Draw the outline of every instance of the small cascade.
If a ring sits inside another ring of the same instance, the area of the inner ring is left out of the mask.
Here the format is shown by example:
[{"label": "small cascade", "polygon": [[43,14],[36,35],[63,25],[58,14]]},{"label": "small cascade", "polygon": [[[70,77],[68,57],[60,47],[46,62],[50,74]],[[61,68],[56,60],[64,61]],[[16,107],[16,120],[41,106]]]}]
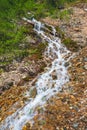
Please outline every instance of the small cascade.
[{"label": "small cascade", "polygon": [[42,23],[38,21],[33,18],[32,20],[34,24],[34,28],[39,34],[41,31],[41,27],[42,29],[43,25]]},{"label": "small cascade", "polygon": [[[34,24],[34,29],[41,37],[42,38],[48,42],[48,46],[46,52],[44,53],[44,57],[48,58],[51,63],[51,66],[48,66],[45,72],[44,72],[40,75],[39,75],[37,80],[34,86],[31,87],[36,88],[37,92],[37,93],[36,97],[31,99],[23,108],[19,109],[13,114],[6,118],[6,119],[2,124],[0,130],[22,130],[23,126],[29,121],[33,121],[34,116],[38,114],[37,111],[37,107],[41,106],[45,106],[44,105],[49,98],[53,96],[57,93],[62,89],[63,85],[69,81],[69,77],[67,72],[67,68],[64,66],[65,62],[67,62],[64,57],[65,57],[70,53],[62,43],[61,45],[61,42],[59,38],[55,36],[56,32],[55,28],[52,25],[53,36],[51,33],[49,38],[48,34],[47,36],[43,29],[44,28],[44,24],[34,19],[32,20]],[[30,91],[26,93],[30,94]]]}]

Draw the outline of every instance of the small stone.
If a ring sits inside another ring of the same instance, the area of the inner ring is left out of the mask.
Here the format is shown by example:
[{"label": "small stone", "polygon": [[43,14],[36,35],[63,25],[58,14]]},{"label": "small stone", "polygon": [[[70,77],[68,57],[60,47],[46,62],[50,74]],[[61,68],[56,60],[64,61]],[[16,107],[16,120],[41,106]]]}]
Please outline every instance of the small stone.
[{"label": "small stone", "polygon": [[79,62],[75,65],[78,66],[82,63],[80,62]]},{"label": "small stone", "polygon": [[85,75],[87,73],[83,72],[82,71],[82,75]]},{"label": "small stone", "polygon": [[66,126],[65,128],[64,126],[63,130],[67,130]]},{"label": "small stone", "polygon": [[0,122],[2,120],[0,117]]},{"label": "small stone", "polygon": [[21,67],[20,69],[19,67],[19,71],[22,73],[26,72],[25,68]]},{"label": "small stone", "polygon": [[69,63],[67,62],[63,65],[66,67],[70,66],[69,65]]},{"label": "small stone", "polygon": [[30,70],[28,74],[33,77],[35,74],[35,73],[31,71]]},{"label": "small stone", "polygon": [[39,123],[39,125],[43,125],[47,123],[46,122],[45,120],[41,120],[37,123]]},{"label": "small stone", "polygon": [[3,91],[2,92],[2,87],[0,90],[0,95],[1,95]]},{"label": "small stone", "polygon": [[87,12],[87,8],[83,8],[85,9],[83,10]]},{"label": "small stone", "polygon": [[59,130],[59,127],[56,127],[56,130]]},{"label": "small stone", "polygon": [[86,69],[87,71],[87,65],[84,65],[84,69]]},{"label": "small stone", "polygon": [[72,110],[74,108],[72,107],[68,107]]},{"label": "small stone", "polygon": [[30,96],[31,98],[35,98],[37,94],[37,90],[38,89],[34,88],[30,90]]},{"label": "small stone", "polygon": [[54,81],[55,80],[57,79],[57,76],[55,71],[53,71],[51,75]]},{"label": "small stone", "polygon": [[74,123],[73,126],[75,128],[77,128],[79,124],[80,123]]},{"label": "small stone", "polygon": [[87,57],[86,58],[85,56],[84,61],[87,62]]},{"label": "small stone", "polygon": [[27,130],[27,127],[25,125],[22,130]]},{"label": "small stone", "polygon": [[22,100],[21,102],[21,106],[25,105],[24,104]]},{"label": "small stone", "polygon": [[78,31],[77,32],[81,31],[80,28],[74,28],[74,31]]}]

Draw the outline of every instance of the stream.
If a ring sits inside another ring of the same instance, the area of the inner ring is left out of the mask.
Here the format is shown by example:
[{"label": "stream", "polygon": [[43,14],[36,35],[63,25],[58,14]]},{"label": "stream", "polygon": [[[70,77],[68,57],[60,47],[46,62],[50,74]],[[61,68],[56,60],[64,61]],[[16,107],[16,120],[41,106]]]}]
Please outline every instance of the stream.
[{"label": "stream", "polygon": [[[38,76],[37,81],[36,81],[34,86],[32,86],[32,88],[36,88],[37,92],[37,96],[36,94],[35,98],[31,98],[24,107],[19,109],[14,113],[6,118],[3,122],[0,127],[0,130],[22,130],[23,126],[29,121],[33,123],[34,123],[33,119],[35,115],[38,115],[37,108],[41,106],[45,107],[44,106],[49,99],[60,91],[64,85],[65,84],[69,81],[69,76],[67,71],[67,67],[65,67],[65,63],[69,61],[70,56],[70,53],[62,43],[61,45],[61,41],[56,35],[56,31],[54,27],[49,25],[51,29],[52,33],[53,34],[48,34],[48,33],[44,31],[46,27],[45,26],[45,25],[38,21],[34,19],[32,20],[34,24],[34,29],[38,35],[48,43],[48,46],[45,52],[44,51],[44,56],[46,59],[50,59],[47,61],[50,61],[51,62],[49,66],[49,62],[48,63],[48,64],[45,71]],[[28,92],[28,95],[30,95],[30,91]],[[26,22],[28,19],[25,18]],[[66,58],[67,57],[69,58]]]}]

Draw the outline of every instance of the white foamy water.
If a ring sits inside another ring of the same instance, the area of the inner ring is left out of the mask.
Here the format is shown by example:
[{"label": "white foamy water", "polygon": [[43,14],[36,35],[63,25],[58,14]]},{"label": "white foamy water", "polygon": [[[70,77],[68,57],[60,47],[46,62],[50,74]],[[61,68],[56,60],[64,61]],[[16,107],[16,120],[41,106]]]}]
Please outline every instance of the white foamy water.
[{"label": "white foamy water", "polygon": [[[41,106],[45,106],[44,105],[49,98],[53,96],[59,91],[61,90],[63,85],[69,81],[69,77],[67,72],[67,68],[64,65],[66,61],[65,61],[64,57],[66,57],[69,53],[69,51],[61,43],[60,39],[55,36],[56,31],[54,27],[51,26],[53,31],[53,33],[54,35],[49,34],[51,35],[47,36],[46,32],[43,31],[44,25],[40,22],[39,22],[34,19],[33,18],[33,22],[35,26],[34,30],[45,40],[48,42],[48,46],[46,52],[44,53],[44,57],[49,59],[50,62],[52,62],[50,66],[47,67],[46,71],[39,75],[37,80],[34,86],[31,87],[35,87],[37,91],[37,93],[36,97],[31,99],[24,107],[18,110],[13,114],[6,118],[4,122],[2,124],[0,128],[0,130],[22,130],[23,127],[26,122],[32,120],[33,118],[37,113],[37,107]],[[26,17],[25,20],[27,21]],[[29,93],[28,91],[27,93]]]}]

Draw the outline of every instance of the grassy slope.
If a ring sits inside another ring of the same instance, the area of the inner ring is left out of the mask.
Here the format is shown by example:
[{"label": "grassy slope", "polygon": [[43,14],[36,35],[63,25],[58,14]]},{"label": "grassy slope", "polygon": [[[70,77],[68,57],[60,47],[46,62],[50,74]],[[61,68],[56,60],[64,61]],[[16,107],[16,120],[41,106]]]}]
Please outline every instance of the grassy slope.
[{"label": "grassy slope", "polygon": [[[43,6],[43,5],[38,4],[40,3],[35,3],[34,0],[23,0],[19,1],[17,0],[14,2],[13,2],[10,0],[1,0],[0,3],[0,62],[1,66],[3,64],[8,64],[14,57],[18,57],[26,55],[28,55],[28,49],[26,48],[22,49],[20,48],[20,44],[23,43],[24,40],[27,35],[31,30],[27,29],[27,27],[23,25],[17,23],[21,21],[22,16],[26,16],[26,12],[29,11],[35,12],[35,16],[36,14],[39,18],[40,10],[42,10]],[[38,7],[40,8],[37,8]]]}]

